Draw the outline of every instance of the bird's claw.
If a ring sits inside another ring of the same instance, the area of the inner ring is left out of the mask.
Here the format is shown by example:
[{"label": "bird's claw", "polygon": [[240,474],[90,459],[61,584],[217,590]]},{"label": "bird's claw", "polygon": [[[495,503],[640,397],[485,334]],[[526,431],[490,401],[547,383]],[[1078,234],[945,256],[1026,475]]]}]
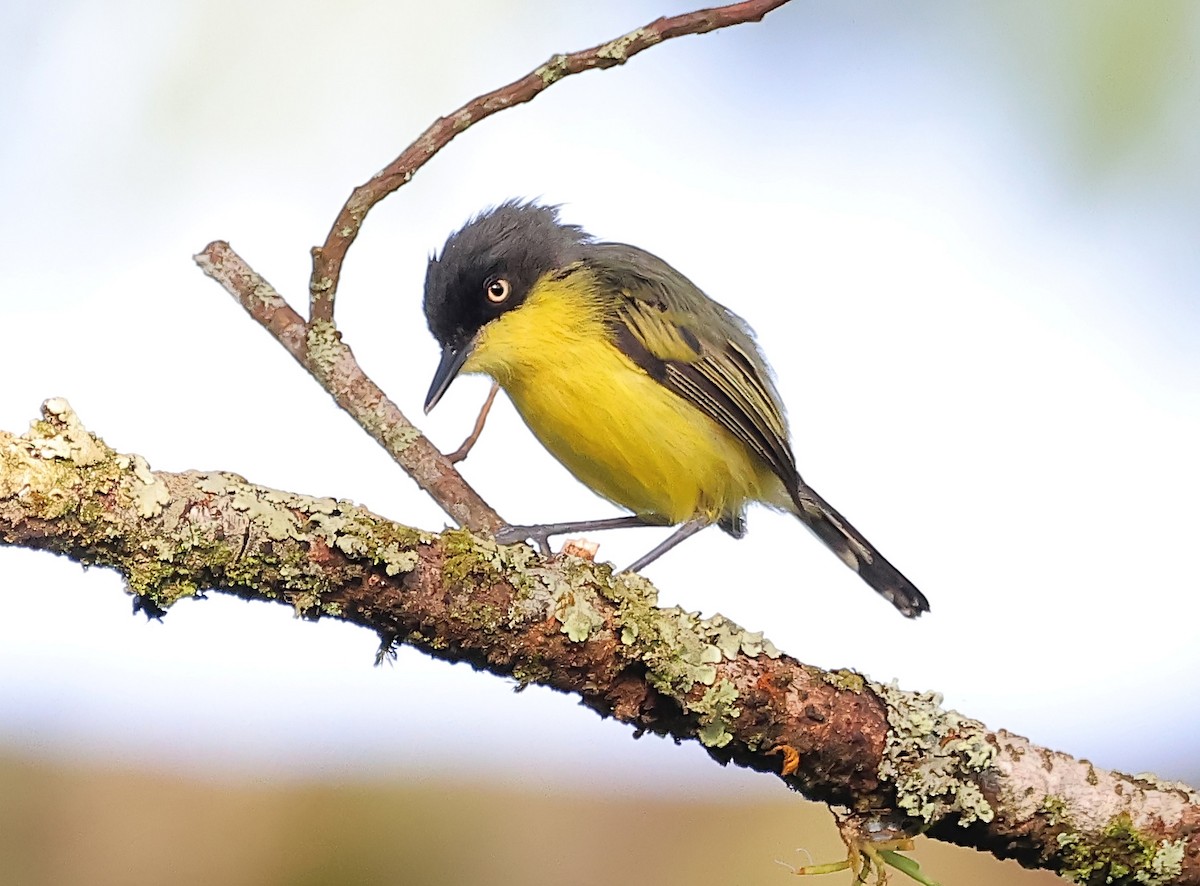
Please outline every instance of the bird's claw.
[{"label": "bird's claw", "polygon": [[527,541],[535,543],[544,556],[548,556],[552,553],[549,541],[550,533],[546,532],[537,526],[521,525],[507,525],[494,533],[494,538],[497,543],[503,545],[516,544]]}]

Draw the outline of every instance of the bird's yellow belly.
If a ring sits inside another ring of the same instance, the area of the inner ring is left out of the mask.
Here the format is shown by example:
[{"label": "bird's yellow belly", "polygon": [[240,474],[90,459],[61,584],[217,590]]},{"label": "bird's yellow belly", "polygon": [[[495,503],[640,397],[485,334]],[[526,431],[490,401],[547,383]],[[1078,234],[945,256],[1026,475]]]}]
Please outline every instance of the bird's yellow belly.
[{"label": "bird's yellow belly", "polygon": [[[508,322],[508,315],[488,330],[486,339],[467,365],[469,371],[486,371],[500,382],[539,442],[585,485],[607,499],[638,514],[678,523],[698,516],[713,518],[738,513],[748,501],[779,498],[779,481],[745,446],[695,407],[662,386],[613,346],[598,323],[593,329],[559,325],[552,346],[538,347],[531,335],[547,333],[545,325],[522,330],[522,324]],[[527,305],[512,313],[512,322],[534,314]],[[519,348],[520,360],[496,359]]]}]

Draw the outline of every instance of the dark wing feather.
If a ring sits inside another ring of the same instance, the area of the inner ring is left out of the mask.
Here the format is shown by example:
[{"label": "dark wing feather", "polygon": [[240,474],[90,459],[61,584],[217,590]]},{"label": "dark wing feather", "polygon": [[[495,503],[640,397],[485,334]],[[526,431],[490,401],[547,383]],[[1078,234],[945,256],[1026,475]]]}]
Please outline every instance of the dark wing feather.
[{"label": "dark wing feather", "polygon": [[[647,373],[735,435],[763,460],[783,482],[796,507],[796,516],[870,586],[911,618],[930,608],[926,598],[851,525],[799,477],[787,438],[787,429],[780,400],[748,328],[736,315],[704,296],[687,278],[650,253],[622,244],[590,243],[584,263],[600,276],[599,292],[613,303],[606,305],[615,345]],[[726,515],[720,525],[738,538],[745,531],[741,513]]]},{"label": "dark wing feather", "polygon": [[738,317],[707,297],[689,280],[657,257],[631,246],[603,243],[592,247],[593,261],[585,260],[602,276],[602,291],[617,294],[609,314],[614,343],[639,367],[733,434],[762,459],[793,494],[800,481],[787,438],[787,428],[779,398],[747,326]]}]

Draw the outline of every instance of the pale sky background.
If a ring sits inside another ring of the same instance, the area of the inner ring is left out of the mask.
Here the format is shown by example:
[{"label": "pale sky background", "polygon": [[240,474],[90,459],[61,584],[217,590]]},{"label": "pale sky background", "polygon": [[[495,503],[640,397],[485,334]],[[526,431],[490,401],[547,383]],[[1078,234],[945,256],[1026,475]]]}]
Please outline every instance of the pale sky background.
[{"label": "pale sky background", "polygon": [[[777,373],[802,474],[928,595],[933,611],[915,623],[900,618],[789,517],[755,509],[745,541],[706,532],[649,569],[665,603],[730,617],[805,661],[943,692],[950,707],[1108,767],[1200,781],[1200,584],[1194,563],[1200,526],[1200,6],[1187,2],[793,3],[759,24],[658,46],[619,69],[582,75],[469,131],[370,216],[345,268],[337,318],[364,368],[415,418],[438,356],[419,307],[426,256],[475,210],[515,195],[562,203],[565,219],[657,252],[751,322]],[[437,530],[445,517],[190,258],[212,239],[227,239],[298,308],[306,298],[309,257],[351,189],[384,165],[437,116],[563,52],[599,43],[688,4],[677,2],[280,3],[8,0],[0,81],[0,239],[7,255],[0,299],[0,428],[22,431],[47,396],[66,396],[94,432],[161,469],[225,469],[278,488],[352,499],[399,521]],[[117,576],[37,553],[0,547],[0,753],[126,761],[226,778],[446,774],[629,791],[779,792],[776,783],[712,766],[698,747],[642,738],[561,696],[402,651],[394,667],[371,668],[375,636],[335,622],[301,623],[285,608],[220,597],[178,605],[161,624],[133,616]],[[505,402],[463,472],[502,514],[519,523],[612,514],[541,451]],[[423,426],[446,449],[461,441],[487,388],[485,380],[462,379]],[[655,542],[649,531],[604,535],[600,556],[626,563]]]}]

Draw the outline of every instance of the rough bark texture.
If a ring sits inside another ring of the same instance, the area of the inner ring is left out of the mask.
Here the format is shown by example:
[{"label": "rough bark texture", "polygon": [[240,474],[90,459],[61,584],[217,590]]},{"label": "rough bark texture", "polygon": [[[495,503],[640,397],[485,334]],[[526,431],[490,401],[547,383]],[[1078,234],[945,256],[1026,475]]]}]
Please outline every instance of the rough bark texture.
[{"label": "rough bark texture", "polygon": [[403,642],[440,657],[576,694],[595,710],[644,730],[701,741],[715,759],[774,774],[807,796],[848,807],[860,833],[896,834],[921,832],[1092,883],[1200,884],[1200,798],[1186,786],[1104,771],[941,708],[939,697],[876,684],[853,672],[823,672],[778,652],[769,641],[722,618],[708,619],[656,606],[654,589],[644,579],[574,558],[545,562],[524,546],[501,547],[460,529],[434,535],[392,523],[350,503],[265,489],[230,473],[152,472],[142,457],[117,454],[87,431],[64,400],[49,400],[27,434],[0,433],[0,540],[8,544],[51,550],[85,563],[116,568],[146,611],[159,614],[180,598],[211,590],[285,603],[307,618],[338,618],[368,627],[383,637],[385,649]]}]

